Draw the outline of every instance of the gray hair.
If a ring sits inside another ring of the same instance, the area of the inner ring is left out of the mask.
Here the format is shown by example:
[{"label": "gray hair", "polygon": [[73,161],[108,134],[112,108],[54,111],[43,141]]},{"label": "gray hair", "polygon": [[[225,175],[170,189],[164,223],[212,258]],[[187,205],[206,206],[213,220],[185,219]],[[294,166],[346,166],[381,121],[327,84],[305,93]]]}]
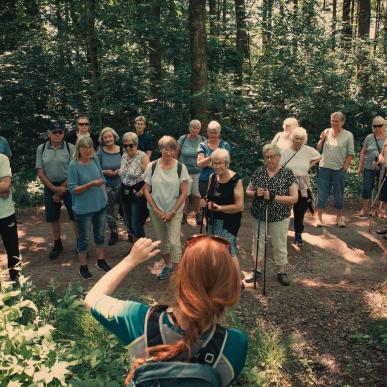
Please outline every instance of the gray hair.
[{"label": "gray hair", "polygon": [[297,127],[298,127],[298,120],[294,117],[289,117],[285,119],[283,123],[283,129],[285,129],[285,125],[290,125],[292,130]]},{"label": "gray hair", "polygon": [[211,121],[208,125],[207,130],[216,130],[220,135],[221,130],[221,126],[218,121],[212,120],[214,121]]},{"label": "gray hair", "polygon": [[201,129],[201,122],[199,120],[193,119],[195,120],[191,120],[189,124],[189,128],[191,129],[192,128],[197,128]]},{"label": "gray hair", "polygon": [[331,115],[331,121],[334,118],[336,118],[340,120],[344,124],[346,119],[345,115],[342,112],[338,111],[337,112],[333,112]]},{"label": "gray hair", "polygon": [[271,150],[274,151],[277,156],[281,156],[281,149],[275,144],[265,144],[263,147],[262,154],[264,155],[269,151]]},{"label": "gray hair", "polygon": [[[377,117],[374,117],[372,121],[372,125],[377,124],[383,125],[385,130],[386,128],[386,121],[383,117],[379,116],[375,116]],[[373,131],[375,130],[372,127]]]},{"label": "gray hair", "polygon": [[295,136],[302,137],[304,140],[303,144],[305,144],[307,141],[308,137],[306,129],[305,129],[302,127],[296,127],[292,132],[291,136],[290,134],[290,138],[293,142],[293,140]]},{"label": "gray hair", "polygon": [[138,137],[136,133],[132,132],[127,132],[123,135],[122,140],[124,143],[127,140],[131,140],[136,145],[138,145]]},{"label": "gray hair", "polygon": [[161,137],[158,142],[158,146],[160,151],[166,148],[170,148],[176,150],[177,148],[177,143],[175,139],[173,137],[165,135],[166,136]]},{"label": "gray hair", "polygon": [[119,136],[115,130],[113,128],[109,127],[104,127],[100,132],[98,140],[101,145],[103,142],[103,138],[104,134],[110,131],[112,134],[114,138],[114,142],[116,143],[118,141],[119,137]]},{"label": "gray hair", "polygon": [[96,154],[95,151],[93,142],[90,136],[88,135],[81,135],[77,140],[75,145],[75,149],[73,158],[78,161],[80,157],[80,148],[87,147],[91,147],[93,152],[91,158],[94,158]]},{"label": "gray hair", "polygon": [[219,148],[215,150],[214,150],[211,155],[211,161],[213,161],[215,159],[219,159],[225,162],[227,166],[230,164],[230,156],[229,151],[223,148]]}]

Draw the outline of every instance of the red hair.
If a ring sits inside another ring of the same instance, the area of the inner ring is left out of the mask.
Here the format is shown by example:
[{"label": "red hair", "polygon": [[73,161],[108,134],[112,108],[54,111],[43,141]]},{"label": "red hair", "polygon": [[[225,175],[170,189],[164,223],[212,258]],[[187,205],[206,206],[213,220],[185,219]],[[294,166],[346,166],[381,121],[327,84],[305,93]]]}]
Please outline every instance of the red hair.
[{"label": "red hair", "polygon": [[[240,293],[240,278],[238,265],[231,255],[228,244],[210,236],[202,236],[188,241],[175,275],[173,279],[175,305],[179,310],[184,326],[185,335],[175,343],[165,344],[146,348],[153,361],[166,361],[186,351],[190,356],[192,346],[199,336],[219,319],[227,308],[239,303]],[[146,362],[147,356],[133,362],[131,369],[125,381],[127,387],[133,377],[135,369]]]}]

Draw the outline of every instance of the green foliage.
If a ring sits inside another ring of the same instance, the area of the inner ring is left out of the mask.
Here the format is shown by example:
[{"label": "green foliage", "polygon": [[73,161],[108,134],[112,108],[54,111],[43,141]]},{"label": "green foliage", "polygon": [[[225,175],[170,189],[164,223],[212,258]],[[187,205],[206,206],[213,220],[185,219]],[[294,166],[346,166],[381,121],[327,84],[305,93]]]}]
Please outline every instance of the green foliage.
[{"label": "green foliage", "polygon": [[357,345],[366,346],[366,347],[376,349],[383,352],[387,352],[387,317],[380,317],[375,319],[371,320],[366,324],[366,328],[364,333],[360,333],[356,334],[350,336],[350,340],[353,345]]},{"label": "green foliage", "polygon": [[14,175],[12,179],[12,196],[15,203],[16,208],[31,207],[41,206],[43,203],[43,186],[39,179],[37,178],[35,170],[25,170]]}]

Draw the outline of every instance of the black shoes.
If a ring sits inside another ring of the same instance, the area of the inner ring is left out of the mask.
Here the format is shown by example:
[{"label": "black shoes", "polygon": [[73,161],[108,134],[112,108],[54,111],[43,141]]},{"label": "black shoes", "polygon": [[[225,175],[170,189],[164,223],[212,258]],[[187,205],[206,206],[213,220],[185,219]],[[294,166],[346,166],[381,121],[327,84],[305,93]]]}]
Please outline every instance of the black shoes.
[{"label": "black shoes", "polygon": [[289,286],[290,284],[290,282],[288,278],[286,273],[278,273],[277,275],[277,279],[280,284],[284,286]]},{"label": "black shoes", "polygon": [[54,245],[50,253],[49,254],[49,259],[51,259],[52,260],[57,258],[63,250],[64,249],[62,243],[60,239],[54,241]]},{"label": "black shoes", "polygon": [[302,238],[301,234],[296,233],[295,235],[295,239],[294,241],[297,246],[301,246],[304,245],[304,242]]},{"label": "black shoes", "polygon": [[82,265],[84,266],[80,266],[79,273],[82,279],[87,280],[92,278],[93,277],[89,270],[87,265]]},{"label": "black shoes", "polygon": [[377,230],[376,233],[380,235],[382,235],[387,234],[387,226],[385,227],[383,227]]},{"label": "black shoes", "polygon": [[105,272],[107,272],[111,270],[111,268],[104,259],[100,259],[102,260],[97,260],[96,267],[101,270]]},{"label": "black shoes", "polygon": [[118,239],[118,233],[111,233],[108,243],[109,246],[111,246],[117,243]]},{"label": "black shoes", "polygon": [[[244,282],[247,283],[254,283],[255,278],[254,274],[254,270],[244,278]],[[259,270],[257,270],[256,273],[256,278],[259,279],[262,274],[263,273]]]}]

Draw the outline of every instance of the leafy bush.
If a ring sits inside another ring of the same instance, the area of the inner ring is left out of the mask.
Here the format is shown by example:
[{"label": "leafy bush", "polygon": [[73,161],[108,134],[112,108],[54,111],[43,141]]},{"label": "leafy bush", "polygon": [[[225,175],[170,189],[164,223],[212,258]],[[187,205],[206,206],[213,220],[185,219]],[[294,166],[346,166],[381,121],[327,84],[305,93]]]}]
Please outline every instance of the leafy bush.
[{"label": "leafy bush", "polygon": [[24,170],[18,173],[13,176],[12,181],[12,193],[13,199],[15,203],[16,208],[30,207],[34,207],[43,205],[43,185],[37,177],[35,170]]}]

